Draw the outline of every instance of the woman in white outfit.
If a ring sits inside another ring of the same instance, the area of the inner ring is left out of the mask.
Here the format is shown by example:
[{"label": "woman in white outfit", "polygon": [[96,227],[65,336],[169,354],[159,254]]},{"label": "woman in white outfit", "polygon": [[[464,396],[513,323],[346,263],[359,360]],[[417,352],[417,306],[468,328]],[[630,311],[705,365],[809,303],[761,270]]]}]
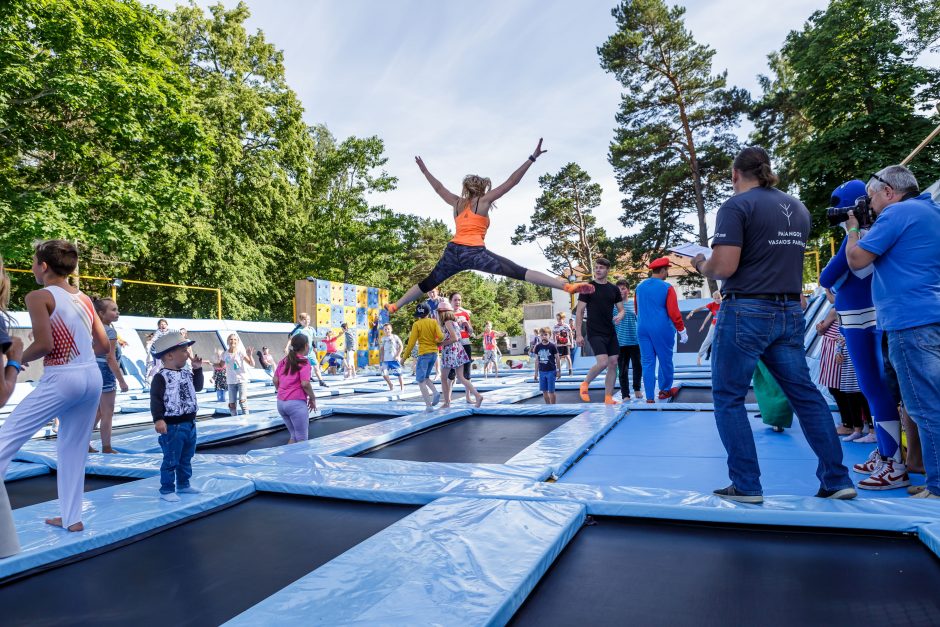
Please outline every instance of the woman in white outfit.
[{"label": "woman in white outfit", "polygon": [[[107,354],[109,342],[104,328],[87,296],[69,284],[67,278],[77,268],[78,252],[74,245],[64,240],[49,240],[36,245],[33,258],[32,271],[38,284],[45,287],[27,294],[25,301],[31,319],[34,341],[22,353],[23,366],[32,361],[43,357],[44,372],[36,388],[18,404],[0,429],[0,476],[4,475],[16,452],[45,424],[58,415],[60,421],[57,442],[57,484],[61,516],[47,519],[46,523],[72,531],[82,531],[81,509],[87,449],[101,394],[102,380],[95,356]],[[12,513],[4,490],[0,503],[0,530],[12,527]],[[18,552],[18,545],[11,552],[8,545],[7,555]]]}]

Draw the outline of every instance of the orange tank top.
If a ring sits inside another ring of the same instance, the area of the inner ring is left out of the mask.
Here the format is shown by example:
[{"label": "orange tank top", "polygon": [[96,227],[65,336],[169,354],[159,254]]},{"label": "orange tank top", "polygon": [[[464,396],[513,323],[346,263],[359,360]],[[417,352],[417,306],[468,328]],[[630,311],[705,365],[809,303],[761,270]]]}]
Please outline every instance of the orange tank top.
[{"label": "orange tank top", "polygon": [[489,217],[480,215],[471,210],[471,202],[467,200],[465,207],[455,218],[456,228],[456,233],[451,242],[462,245],[471,246],[477,246],[481,247],[485,246],[484,239],[490,223]]}]

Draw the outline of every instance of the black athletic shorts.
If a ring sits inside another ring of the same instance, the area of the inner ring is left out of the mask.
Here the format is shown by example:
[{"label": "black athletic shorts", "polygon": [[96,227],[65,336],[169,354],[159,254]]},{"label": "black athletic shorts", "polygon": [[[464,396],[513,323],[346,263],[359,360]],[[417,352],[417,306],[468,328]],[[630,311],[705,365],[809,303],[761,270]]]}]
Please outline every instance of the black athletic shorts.
[{"label": "black athletic shorts", "polygon": [[565,345],[559,345],[557,346],[558,356],[562,357],[570,355],[569,354],[569,346]]},{"label": "black athletic shorts", "polygon": [[510,260],[491,252],[484,246],[468,246],[449,242],[446,247],[442,256],[430,274],[418,284],[419,289],[425,293],[436,287],[452,276],[464,270],[475,270],[507,277],[519,280],[524,280],[527,269]]},{"label": "black athletic shorts", "polygon": [[619,344],[616,335],[589,335],[587,339],[595,355],[604,354],[610,356],[619,356]]}]

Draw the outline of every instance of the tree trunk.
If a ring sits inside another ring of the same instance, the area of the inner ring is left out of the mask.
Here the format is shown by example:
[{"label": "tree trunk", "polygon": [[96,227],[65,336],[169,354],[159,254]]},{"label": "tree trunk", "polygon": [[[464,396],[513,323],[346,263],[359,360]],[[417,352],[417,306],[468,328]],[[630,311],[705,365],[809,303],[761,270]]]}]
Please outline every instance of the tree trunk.
[{"label": "tree trunk", "polygon": [[[701,180],[701,176],[698,166],[696,149],[681,94],[679,93],[680,98],[678,103],[681,121],[686,141],[689,157],[689,163],[692,176],[699,230],[699,244],[708,247],[707,225],[705,220],[706,216]],[[718,290],[717,281],[711,278],[707,279],[710,294]]]}]

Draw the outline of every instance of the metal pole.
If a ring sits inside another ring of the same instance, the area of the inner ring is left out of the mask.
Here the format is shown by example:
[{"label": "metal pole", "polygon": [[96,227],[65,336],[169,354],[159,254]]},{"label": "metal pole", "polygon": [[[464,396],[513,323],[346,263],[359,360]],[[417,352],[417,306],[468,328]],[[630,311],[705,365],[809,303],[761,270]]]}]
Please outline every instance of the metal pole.
[{"label": "metal pole", "polygon": [[114,302],[117,303],[117,289],[112,282],[111,289],[111,297]]},{"label": "metal pole", "polygon": [[222,297],[220,289],[216,288],[217,304],[217,319],[222,321]]}]

